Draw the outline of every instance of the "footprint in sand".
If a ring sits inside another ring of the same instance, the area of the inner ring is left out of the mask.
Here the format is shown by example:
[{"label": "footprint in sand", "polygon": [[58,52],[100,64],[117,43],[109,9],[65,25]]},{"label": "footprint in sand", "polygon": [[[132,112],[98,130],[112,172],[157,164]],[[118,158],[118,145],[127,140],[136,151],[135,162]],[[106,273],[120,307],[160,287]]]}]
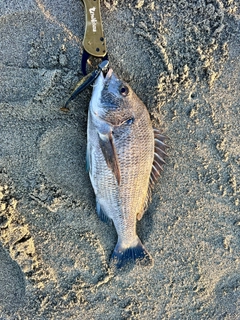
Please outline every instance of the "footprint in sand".
[{"label": "footprint in sand", "polygon": [[71,133],[69,133],[69,125],[65,125],[61,127],[57,127],[52,130],[48,130],[43,136],[40,143],[39,150],[38,162],[41,170],[49,181],[59,186],[66,191],[71,191],[76,197],[84,197],[85,199],[89,199],[91,190],[89,179],[85,168],[86,166],[85,162],[86,146],[86,138],[83,138],[79,128],[77,127],[71,129]]},{"label": "footprint in sand", "polygon": [[21,270],[17,263],[13,260],[12,260],[10,256],[0,244],[0,312],[5,312],[9,311],[13,312],[15,310],[20,306],[23,301],[25,294],[25,285],[24,274]]},{"label": "footprint in sand", "polygon": [[215,288],[215,303],[217,307],[218,312],[217,316],[221,319],[226,317],[228,319],[239,319],[239,315],[240,293],[240,274],[238,273],[233,273],[228,275],[221,278],[217,284]]}]

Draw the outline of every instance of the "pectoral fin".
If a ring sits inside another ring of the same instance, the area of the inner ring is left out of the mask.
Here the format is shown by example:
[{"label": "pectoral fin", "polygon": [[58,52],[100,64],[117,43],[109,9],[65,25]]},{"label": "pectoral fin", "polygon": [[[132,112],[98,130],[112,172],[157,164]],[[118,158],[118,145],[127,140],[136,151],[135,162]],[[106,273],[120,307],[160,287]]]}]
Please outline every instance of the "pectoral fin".
[{"label": "pectoral fin", "polygon": [[109,168],[111,169],[115,176],[117,180],[118,184],[120,184],[120,172],[118,158],[113,139],[112,132],[105,134],[100,134],[99,132],[99,141],[100,147],[104,156],[106,162]]}]

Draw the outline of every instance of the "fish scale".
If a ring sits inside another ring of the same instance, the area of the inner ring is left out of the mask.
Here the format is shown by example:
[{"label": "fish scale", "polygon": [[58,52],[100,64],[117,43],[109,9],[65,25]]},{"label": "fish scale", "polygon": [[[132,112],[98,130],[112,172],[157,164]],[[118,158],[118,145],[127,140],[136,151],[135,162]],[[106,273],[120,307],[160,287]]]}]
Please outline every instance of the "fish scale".
[{"label": "fish scale", "polygon": [[[148,182],[151,169],[151,165],[153,160],[153,134],[151,129],[147,138],[147,134],[146,130],[141,130],[141,128],[146,128],[146,125],[140,122],[132,129],[134,132],[134,136],[129,136],[132,137],[131,141],[125,141],[124,146],[126,148],[120,149],[122,154],[119,154],[119,158],[121,171],[121,177],[123,177],[122,183],[120,186],[121,190],[120,195],[125,203],[124,208],[129,216],[133,216],[134,220],[138,212],[142,211],[148,187]],[[137,143],[135,136],[137,136],[138,140]],[[147,163],[151,163],[148,167]],[[122,143],[120,139],[119,144]]]},{"label": "fish scale", "polygon": [[110,68],[105,77],[102,72],[95,82],[89,110],[88,123],[88,136],[87,159],[90,177],[97,201],[97,212],[100,218],[105,221],[112,220],[118,235],[118,241],[113,253],[112,258],[117,267],[122,267],[128,260],[152,262],[152,258],[136,234],[136,221],[140,220],[151,199],[151,190],[160,172],[156,167],[160,168],[164,161],[162,157],[165,153],[164,137],[158,130],[153,129],[148,112],[145,106],[128,85],[119,79]]}]

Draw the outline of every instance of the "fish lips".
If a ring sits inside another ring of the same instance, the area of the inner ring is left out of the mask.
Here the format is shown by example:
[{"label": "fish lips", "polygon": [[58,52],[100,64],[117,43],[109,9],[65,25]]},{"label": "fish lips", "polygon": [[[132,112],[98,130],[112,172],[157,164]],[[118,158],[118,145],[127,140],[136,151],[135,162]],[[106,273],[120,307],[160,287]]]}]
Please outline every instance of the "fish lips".
[{"label": "fish lips", "polygon": [[[106,73],[104,78],[105,78],[106,81],[111,78],[111,77],[113,73],[113,69],[111,68],[110,68],[107,73]],[[103,77],[104,75],[102,71]]]},{"label": "fish lips", "polygon": [[113,74],[113,70],[114,69],[110,68],[107,73],[102,71],[101,71],[99,76],[98,77],[95,82],[95,85],[99,85],[99,83],[103,83],[105,84],[110,81],[111,78]]}]

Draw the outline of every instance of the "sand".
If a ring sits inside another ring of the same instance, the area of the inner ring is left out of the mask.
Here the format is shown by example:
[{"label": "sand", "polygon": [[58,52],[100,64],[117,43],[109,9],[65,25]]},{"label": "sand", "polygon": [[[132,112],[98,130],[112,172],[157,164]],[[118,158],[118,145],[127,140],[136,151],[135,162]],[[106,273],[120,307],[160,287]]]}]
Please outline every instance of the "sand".
[{"label": "sand", "polygon": [[102,14],[111,66],[118,75],[129,83],[148,108],[153,124],[169,136],[169,158],[153,194],[153,201],[138,226],[138,234],[154,258],[153,267],[131,266],[117,272],[109,267],[109,258],[114,248],[117,236],[114,228],[99,221],[95,212],[95,199],[85,167],[87,111],[91,93],[90,89],[81,94],[71,105],[69,114],[60,110],[77,81],[82,77],[80,69],[84,28],[84,7],[79,0],[39,0],[11,1],[3,0],[0,4],[0,134],[0,319],[55,319],[240,319],[240,209],[240,138],[240,64],[240,9],[238,0],[189,1],[185,0],[133,1],[102,0]]}]

